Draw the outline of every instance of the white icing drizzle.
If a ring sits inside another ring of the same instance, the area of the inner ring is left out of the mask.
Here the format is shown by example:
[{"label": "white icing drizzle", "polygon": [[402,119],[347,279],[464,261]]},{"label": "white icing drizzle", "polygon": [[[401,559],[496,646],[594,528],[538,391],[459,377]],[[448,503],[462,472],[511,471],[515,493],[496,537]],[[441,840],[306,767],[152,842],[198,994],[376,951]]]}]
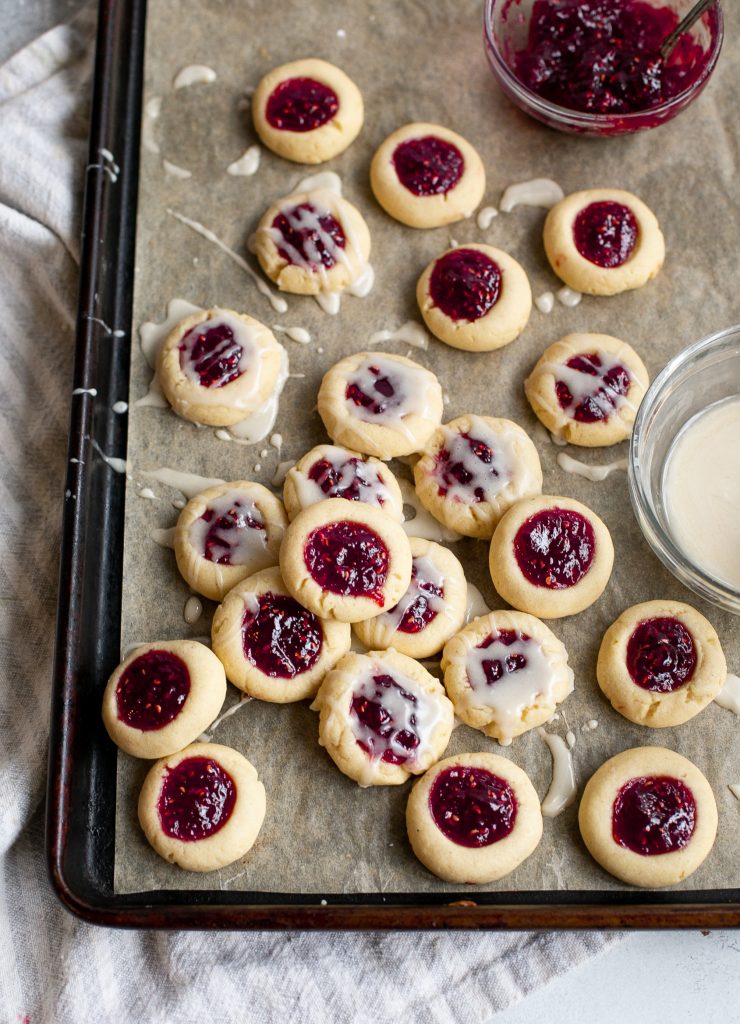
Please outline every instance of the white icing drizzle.
[{"label": "white icing drizzle", "polygon": [[408,536],[431,540],[439,543],[444,542],[451,543],[461,539],[461,535],[445,526],[433,517],[422,505],[414,488],[411,483],[403,479],[398,480],[402,495],[404,504],[412,507],[415,511],[415,516],[404,521],[403,526]]},{"label": "white icing drizzle", "polygon": [[407,433],[403,418],[413,412],[424,419],[430,419],[432,415],[429,403],[430,380],[415,367],[384,358],[383,354],[366,358],[352,373],[347,383],[356,385],[365,396],[374,397],[382,403],[384,396],[375,388],[378,380],[387,379],[393,388],[390,404],[382,411],[376,412],[366,406],[356,404],[351,398],[344,398],[350,415],[361,421],[389,426]]},{"label": "white icing drizzle", "polygon": [[166,159],[163,159],[162,164],[166,174],[171,177],[182,180],[188,179],[192,177],[192,172],[185,168],[181,167]]},{"label": "white icing drizzle", "polygon": [[467,582],[467,597],[464,624],[469,624],[472,620],[481,616],[489,613],[491,609],[487,605],[486,601],[481,592],[474,584]]},{"label": "white icing drizzle", "polygon": [[[267,567],[271,558],[267,551],[268,538],[262,515],[257,505],[238,490],[228,492],[209,502],[207,511],[212,513],[207,520],[202,515],[192,523],[189,530],[189,539],[198,555],[204,558],[206,553],[206,540],[210,532],[211,543],[218,545],[219,558],[228,552],[229,565],[248,565],[255,571]],[[229,513],[229,526],[221,531],[215,524]]]},{"label": "white icing drizzle", "polygon": [[91,443],[93,447],[97,452],[105,463],[114,471],[121,474],[128,474],[130,468],[128,461],[122,458],[107,455],[102,449],[95,439],[91,439]]},{"label": "white icing drizzle", "polygon": [[176,527],[164,529],[157,528],[150,531],[150,539],[160,546],[169,549],[174,549],[174,542]]},{"label": "white icing drizzle", "polygon": [[242,156],[227,167],[227,174],[234,176],[251,176],[255,174],[259,168],[261,156],[261,147],[255,144],[246,149]]},{"label": "white icing drizzle", "polygon": [[553,766],[552,781],[547,794],[541,805],[543,816],[548,817],[554,817],[558,815],[574,801],[576,794],[576,785],[571,752],[562,737],[554,734],[548,734],[544,728],[538,728],[538,733],[546,743],[552,756]]},{"label": "white icing drizzle", "polygon": [[[480,708],[491,709],[500,733],[499,743],[509,745],[520,728],[526,709],[555,702],[553,688],[557,677],[554,663],[546,654],[539,642],[533,638],[525,640],[517,630],[514,641],[508,646],[496,637],[488,646],[474,645],[472,639],[464,662],[470,687],[464,692],[462,701],[469,709]],[[498,662],[503,674],[494,683],[488,684],[485,667],[487,662]],[[525,659],[523,667],[517,667],[518,658]]]},{"label": "white icing drizzle", "polygon": [[126,332],[122,329],[113,329],[101,318],[93,316],[85,315],[85,319],[90,322],[98,324],[109,337],[120,338],[125,337]]},{"label": "white icing drizzle", "polygon": [[729,672],[724,685],[715,698],[715,702],[722,707],[731,711],[736,715],[740,717],[740,677]]},{"label": "white icing drizzle", "polygon": [[429,337],[421,325],[415,321],[408,321],[395,330],[381,330],[372,334],[368,342],[369,346],[397,341],[408,344],[420,349],[427,350],[429,345]]},{"label": "white icing drizzle", "polygon": [[254,282],[258,290],[270,303],[275,312],[284,313],[288,310],[288,303],[280,296],[276,295],[251,266],[238,254],[231,249],[213,232],[202,224],[167,207],[166,213],[183,224],[218,248],[242,269]]},{"label": "white icing drizzle", "polygon": [[341,307],[341,292],[319,292],[312,297],[324,312],[329,315],[337,315]]},{"label": "white icing drizzle", "polygon": [[334,496],[356,482],[361,496],[358,500],[381,509],[397,519],[402,519],[402,511],[393,495],[381,480],[382,472],[376,465],[364,462],[361,457],[339,446],[325,446],[322,450],[321,459],[327,461],[331,469],[340,474],[335,484],[326,493],[321,486],[327,479],[330,473],[326,472],[316,481],[305,473],[294,468],[290,470],[289,475],[295,487],[301,508],[306,508],[318,502]]},{"label": "white icing drizzle", "polygon": [[[435,564],[431,556],[414,556],[412,563],[412,576],[409,586],[400,601],[394,608],[382,613],[378,618],[386,627],[395,632],[406,614],[419,599],[424,599],[428,608],[436,615],[443,614],[450,618],[450,609],[444,596],[445,582],[445,575]],[[419,583],[430,584],[441,591],[441,596],[421,587]]]},{"label": "white icing drizzle", "polygon": [[553,444],[558,447],[566,447],[568,444],[567,440],[558,434],[554,432],[550,432],[549,437]]},{"label": "white icing drizzle", "polygon": [[[345,39],[347,35],[346,31],[345,30],[340,28],[336,32],[337,37],[341,39]],[[326,901],[321,901],[324,902]]]},{"label": "white icing drizzle", "polygon": [[203,613],[203,606],[201,601],[196,595],[191,595],[186,601],[183,610],[183,617],[186,624],[193,626],[199,621]]},{"label": "white icing drizzle", "polygon": [[544,314],[550,314],[554,307],[555,297],[552,291],[545,291],[534,299],[535,305],[540,312]]},{"label": "white icing drizzle", "polygon": [[142,487],[137,493],[140,498],[148,500],[157,500],[157,496],[151,488],[146,487]]},{"label": "white icing drizzle", "polygon": [[289,470],[295,465],[295,460],[286,460],[278,464],[274,475],[271,481],[272,486],[277,488],[282,486]]},{"label": "white icing drizzle", "polygon": [[273,324],[272,330],[278,333],[285,334],[290,340],[303,345],[308,345],[311,341],[311,336],[308,330],[299,326],[284,326],[277,324]]},{"label": "white icing drizzle", "polygon": [[340,176],[336,173],[332,171],[322,171],[304,178],[299,181],[294,187],[291,194],[309,192],[317,190],[328,190],[338,195],[342,195],[342,182]]},{"label": "white icing drizzle", "polygon": [[565,738],[567,744],[570,750],[575,746],[576,742],[576,736],[572,730],[568,730]]},{"label": "white icing drizzle", "polygon": [[374,269],[370,263],[365,263],[363,268],[351,284],[345,289],[346,293],[359,298],[365,298],[371,292],[375,282],[375,274]]},{"label": "white icing drizzle", "polygon": [[[203,312],[202,308],[182,298],[173,298],[168,304],[166,317],[162,322],[147,321],[142,324],[139,330],[140,343],[142,352],[149,366],[154,369],[156,365],[157,355],[164,341],[174,327],[182,320],[194,313]],[[138,404],[144,404],[141,399]]]},{"label": "white icing drizzle", "polygon": [[98,153],[102,162],[87,165],[87,170],[98,169],[105,173],[109,178],[112,183],[116,183],[120,174],[120,167],[116,162],[111,151],[105,148],[99,148]]},{"label": "white icing drizzle", "polygon": [[[624,366],[620,359],[602,350],[597,349],[592,352],[578,354],[590,366],[584,355],[594,355],[600,360],[600,364],[594,367],[596,373],[592,374],[567,365],[565,362],[559,363],[547,362],[541,367],[542,371],[553,375],[555,382],[565,383],[572,397],[571,401],[562,411],[566,416],[573,417],[577,408],[584,400],[589,399],[607,418],[624,406],[636,411],[636,407],[629,399],[629,391],[633,378],[628,368]],[[622,395],[605,380],[605,374],[618,367],[625,369],[629,377],[628,394]],[[558,401],[557,408],[561,408],[553,387],[554,401]]]},{"label": "white icing drizzle", "polygon": [[173,89],[178,90],[196,84],[211,84],[217,79],[217,72],[208,66],[200,64],[193,64],[182,68],[176,75],[173,80]]},{"label": "white icing drizzle", "polygon": [[736,799],[740,801],[740,783],[736,784],[728,784],[728,788]]},{"label": "white icing drizzle", "polygon": [[595,719],[590,719],[590,720],[583,722],[580,727],[582,732],[590,732],[594,731],[598,728],[599,722]]},{"label": "white icing drizzle", "polygon": [[72,392],[72,396],[83,395],[89,395],[94,397],[97,396],[97,388],[75,388]]},{"label": "white icing drizzle", "polygon": [[485,206],[479,210],[476,220],[478,228],[481,230],[487,230],[498,215],[498,210],[492,206]]},{"label": "white icing drizzle", "polygon": [[148,390],[146,394],[134,402],[135,407],[143,407],[160,408],[164,409],[169,408],[169,404],[163,394],[159,380],[155,373],[152,379]]},{"label": "white icing drizzle", "polygon": [[288,377],[288,359],[286,351],[282,349],[280,371],[274,389],[262,405],[246,418],[231,426],[227,430],[221,429],[214,431],[217,438],[246,445],[253,445],[264,439],[271,431],[276,421],[280,397]]},{"label": "white icing drizzle", "polygon": [[530,180],[513,184],[507,187],[500,202],[500,210],[505,213],[510,213],[517,205],[524,205],[549,209],[565,197],[561,187],[553,179],[543,178],[537,178]]},{"label": "white icing drizzle", "polygon": [[191,473],[175,470],[168,467],[162,467],[152,470],[142,471],[141,475],[145,478],[156,481],[179,491],[189,500],[207,489],[224,483],[225,481],[219,478],[208,478]]},{"label": "white icing drizzle", "polygon": [[[341,227],[346,239],[346,246],[339,245],[320,220],[330,214],[331,203],[326,200],[324,190],[316,189],[307,193],[304,201],[296,205],[285,204],[281,211],[287,222],[288,227],[300,235],[304,235],[303,251],[290,243],[281,229],[271,226],[266,230],[274,245],[285,253],[292,264],[311,274],[315,274],[321,279],[324,289],[328,284],[328,271],[322,260],[322,255],[326,254],[336,264],[341,263],[353,274],[355,282],[358,277],[356,262],[360,251],[349,224],[343,221]],[[360,274],[366,268],[360,267]]]},{"label": "white icing drizzle", "polygon": [[592,466],[575,459],[563,452],[558,452],[557,457],[557,463],[566,472],[578,475],[594,482],[600,482],[607,478],[611,473],[617,470],[627,470],[628,462],[627,457],[616,460],[611,463],[599,466]]},{"label": "white icing drizzle", "polygon": [[154,124],[160,116],[162,104],[162,97],[158,96],[154,96],[149,99],[145,105],[141,131],[142,145],[148,151],[157,154],[160,152],[160,148],[154,136]]},{"label": "white icing drizzle", "polygon": [[183,373],[194,385],[200,386],[200,376],[193,361],[193,347],[202,333],[222,327],[228,328],[232,335],[232,340],[226,340],[211,355],[212,362],[229,358],[242,349],[237,368],[244,377],[251,373],[252,385],[248,393],[244,394],[238,402],[232,402],[235,408],[249,406],[260,385],[262,353],[266,350],[259,347],[258,340],[263,329],[251,325],[223,310],[214,310],[213,315],[190,329],[180,343],[181,350],[180,363]]},{"label": "white icing drizzle", "polygon": [[277,432],[270,435],[269,442],[272,447],[276,449],[277,453],[279,454],[282,448],[283,444],[283,435]]},{"label": "white icing drizzle", "polygon": [[123,414],[127,412],[129,407],[127,402],[120,400],[113,404],[112,411],[117,414]]},{"label": "white icing drizzle", "polygon": [[506,429],[494,432],[481,417],[471,416],[470,420],[469,437],[488,446],[493,453],[492,463],[486,463],[477,456],[468,439],[456,431],[445,430],[445,449],[449,454],[449,461],[439,465],[439,473],[444,474],[445,466],[460,464],[470,477],[469,482],[464,484],[453,478],[444,477],[448,499],[468,505],[474,502],[474,490],[483,491],[483,501],[491,501],[512,482],[518,469],[524,472],[525,468],[515,454],[512,433]]},{"label": "white icing drizzle", "polygon": [[201,742],[210,742],[215,731],[222,723],[233,715],[253,699],[252,697],[245,693],[242,693],[240,699],[231,707],[217,717],[206,732],[202,733],[197,739]]},{"label": "white icing drizzle", "polygon": [[[367,758],[367,769],[359,785],[364,786],[371,785],[377,773],[377,766],[384,751],[388,749],[407,759],[405,763],[409,766],[423,761],[429,752],[429,741],[441,719],[442,714],[439,700],[427,694],[415,680],[381,662],[368,659],[370,663],[359,676],[350,699],[350,708],[343,712],[348,716],[355,739],[367,746],[372,752]],[[391,717],[393,724],[393,732],[389,739],[383,739],[361,723],[359,719],[351,710],[351,700],[355,697],[362,697],[381,704]],[[396,741],[397,734],[404,731],[415,733],[419,740],[418,745],[411,751]],[[398,686],[381,686],[374,681],[374,676],[390,676]],[[410,695],[413,699],[403,696],[401,689]]]},{"label": "white icing drizzle", "polygon": [[574,308],[580,303],[583,297],[581,293],[566,286],[559,288],[556,294],[558,301],[563,305],[569,308]]}]

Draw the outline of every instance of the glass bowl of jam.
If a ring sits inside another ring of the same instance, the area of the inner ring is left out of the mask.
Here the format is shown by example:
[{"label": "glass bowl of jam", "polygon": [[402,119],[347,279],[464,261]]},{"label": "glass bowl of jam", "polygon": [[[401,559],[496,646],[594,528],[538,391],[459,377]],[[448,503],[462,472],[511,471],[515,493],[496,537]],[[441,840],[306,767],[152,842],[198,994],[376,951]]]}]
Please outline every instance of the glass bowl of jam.
[{"label": "glass bowl of jam", "polygon": [[634,511],[644,536],[655,554],[680,582],[708,601],[740,615],[740,324],[703,338],[674,357],[655,378],[639,406],[632,433],[628,461],[628,486]]},{"label": "glass bowl of jam", "polygon": [[701,92],[716,65],[723,39],[723,17],[718,1],[680,39],[665,61],[658,48],[692,6],[695,0],[486,0],[484,8],[484,41],[489,64],[504,92],[525,112],[552,127],[567,132],[603,136],[626,134],[658,126],[673,118]]}]

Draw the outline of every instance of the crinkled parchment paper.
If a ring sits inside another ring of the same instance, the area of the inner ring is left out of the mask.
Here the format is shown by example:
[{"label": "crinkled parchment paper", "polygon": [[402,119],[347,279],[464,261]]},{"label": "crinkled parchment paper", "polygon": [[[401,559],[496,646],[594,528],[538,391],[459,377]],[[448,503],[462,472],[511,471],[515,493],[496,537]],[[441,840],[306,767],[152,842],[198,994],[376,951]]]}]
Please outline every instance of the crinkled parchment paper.
[{"label": "crinkled parchment paper", "polygon": [[[732,670],[739,668],[738,621],[692,596],[665,571],[644,543],[630,509],[624,472],[597,484],[559,470],[554,446],[536,422],[523,396],[522,381],[545,346],[569,331],[604,331],[633,342],[653,375],[684,345],[740,319],[737,260],[740,219],[736,173],[738,161],[737,83],[740,78],[740,13],[726,3],[727,41],[714,79],[694,106],[668,126],[630,138],[595,140],[562,135],[531,121],[508,102],[490,77],[482,46],[481,4],[472,0],[384,3],[379,0],[284,0],[279,4],[209,0],[150,0],[145,98],[162,97],[161,116],[151,127],[161,153],[142,152],[134,322],[163,319],[171,297],[241,309],[266,322],[307,327],[314,339],[305,347],[283,338],[292,364],[276,426],[285,439],[281,455],[265,441],[252,448],[224,442],[169,412],[132,404],[149,388],[150,372],[136,344],[132,363],[129,453],[134,475],[127,494],[123,643],[208,634],[213,605],[192,629],[182,619],[188,589],[177,573],[173,554],[150,540],[150,530],[175,525],[177,490],[149,482],[159,500],[140,499],[141,470],[167,466],[212,477],[271,480],[279,459],[294,459],[325,438],[314,404],[321,376],[339,357],[363,349],[372,333],[419,317],[414,296],[419,272],[453,240],[499,245],[524,264],[536,295],[560,286],[547,265],[541,241],[544,210],[520,207],[481,231],[473,218],[447,228],[417,232],[395,223],[378,208],[368,186],[368,165],[375,147],[397,126],[413,120],[440,122],[459,131],[479,148],[488,173],[485,203],[497,205],[507,184],[541,176],[554,177],[566,191],[608,185],[634,190],[655,210],[666,235],[668,256],[663,272],[646,288],[610,299],[586,298],[573,310],[558,304],[549,317],[535,310],[520,339],[497,353],[470,355],[435,342],[411,355],[437,373],[449,397],[446,419],[468,412],[513,418],[532,434],[542,458],[546,493],[570,495],[593,507],[609,526],[617,549],[614,573],[604,596],[584,613],[551,624],[569,651],[577,686],[550,731],[572,729],[578,738],[573,754],[579,789],[606,758],[633,745],[660,744],[683,752],[707,774],[716,794],[721,822],[716,847],[687,885],[699,889],[739,885],[740,806],[726,786],[740,780],[737,718],[714,704],[679,729],[647,730],[625,722],[600,695],[595,679],[596,654],[604,630],[625,607],[656,596],[687,600],[707,615],[719,632]],[[186,874],[160,860],[146,843],[136,821],[136,799],[148,765],[121,755],[119,760],[115,884],[118,892],[158,889],[216,888],[309,893],[451,891],[416,862],[405,837],[404,814],[409,786],[362,790],[339,773],[317,742],[317,719],[306,703],[282,706],[251,701],[218,728],[214,739],[233,746],[253,760],[267,788],[268,812],[260,838],[247,859],[213,875]],[[319,56],[340,64],[361,87],[366,105],[366,124],[354,146],[327,166],[342,176],[346,196],[360,208],[370,225],[377,282],[369,299],[346,298],[337,317],[325,315],[311,298],[289,297],[289,312],[276,316],[245,273],[224,254],[167,214],[168,207],[201,222],[247,259],[246,241],[266,207],[312,171],[265,153],[254,177],[232,177],[225,170],[256,138],[240,98],[270,67],[303,56]],[[578,835],[575,804],[546,824],[542,845],[518,870],[491,888],[507,890],[620,889],[589,857]],[[448,753],[488,749],[517,761],[544,797],[551,778],[551,754],[535,731],[502,748],[466,726],[455,730]],[[453,547],[493,608],[500,606],[487,574],[487,544],[466,539]],[[194,62],[215,68],[217,81],[174,91],[171,81],[180,68]],[[585,462],[604,463],[627,453],[624,445],[612,450],[570,450]],[[187,180],[164,173],[163,158],[193,173]],[[594,732],[580,729],[591,718],[600,723]]]}]

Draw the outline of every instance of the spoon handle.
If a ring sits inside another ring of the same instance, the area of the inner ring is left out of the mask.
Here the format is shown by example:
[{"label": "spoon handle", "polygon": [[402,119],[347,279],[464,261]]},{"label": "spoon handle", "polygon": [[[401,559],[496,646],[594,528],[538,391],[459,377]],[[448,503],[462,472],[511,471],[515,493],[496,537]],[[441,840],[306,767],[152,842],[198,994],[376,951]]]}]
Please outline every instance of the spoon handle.
[{"label": "spoon handle", "polygon": [[716,0],[699,0],[688,12],[681,20],[677,26],[666,38],[661,45],[659,49],[660,54],[664,61],[668,59],[680,37],[693,25],[696,20],[712,6],[713,6]]}]

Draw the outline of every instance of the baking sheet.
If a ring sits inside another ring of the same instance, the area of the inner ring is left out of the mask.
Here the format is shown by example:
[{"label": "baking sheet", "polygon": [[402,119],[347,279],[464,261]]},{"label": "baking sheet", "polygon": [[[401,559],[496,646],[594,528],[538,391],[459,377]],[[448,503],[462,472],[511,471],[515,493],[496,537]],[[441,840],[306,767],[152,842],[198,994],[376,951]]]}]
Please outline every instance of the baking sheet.
[{"label": "baking sheet", "polygon": [[[250,478],[269,484],[279,460],[295,459],[326,437],[314,406],[322,373],[343,355],[364,349],[372,332],[420,319],[413,296],[421,269],[451,242],[487,241],[508,251],[526,267],[535,295],[561,286],[547,265],[540,239],[545,211],[521,206],[482,231],[473,219],[431,231],[412,231],[387,218],[368,189],[368,165],[374,149],[391,130],[411,120],[439,121],[464,134],[481,152],[489,177],[484,203],[497,205],[506,184],[540,176],[554,177],[566,191],[610,185],[635,191],[655,210],[667,238],[667,266],[649,287],[610,299],[585,298],[575,310],[557,305],[549,317],[535,310],[519,340],[497,353],[474,355],[455,351],[436,341],[410,355],[437,373],[449,398],[444,419],[471,412],[512,418],[529,430],[541,455],[547,493],[571,495],[595,509],[608,525],[616,547],[615,571],[603,598],[580,615],[550,623],[569,651],[577,686],[549,731],[575,732],[574,765],[580,791],[594,770],[610,756],[633,745],[659,744],[681,751],[708,775],[717,797],[721,824],[713,853],[688,883],[691,889],[738,887],[740,807],[726,785],[740,781],[737,718],[714,704],[680,729],[648,730],[626,723],[600,695],[594,673],[598,645],[606,628],[627,605],[659,596],[689,601],[707,615],[719,632],[731,669],[740,666],[738,621],[690,594],[664,570],[643,541],[630,509],[624,472],[596,484],[558,469],[557,452],[529,410],[521,384],[544,347],[570,330],[613,333],[635,344],[653,377],[669,357],[696,338],[740,320],[735,249],[740,230],[736,180],[738,145],[735,87],[740,69],[740,13],[726,4],[726,43],[717,72],[701,99],[671,125],[630,138],[594,140],[556,134],[524,116],[507,101],[488,73],[481,40],[481,4],[467,0],[391,3],[361,0],[231,4],[214,0],[149,0],[145,98],[162,97],[161,115],[151,127],[161,152],[142,151],[134,322],[164,319],[168,301],[178,295],[204,307],[216,304],[243,310],[267,323],[306,326],[314,338],[305,348],[282,337],[292,367],[275,427],[285,439],[282,454],[263,441],[251,448],[227,443],[163,410],[136,406],[152,376],[137,345],[132,353],[122,643],[206,635],[214,605],[192,629],[182,617],[189,590],[177,573],[172,552],[151,541],[151,529],[173,527],[179,491],[142,479],[142,471],[163,466],[223,479]],[[136,819],[136,799],[149,764],[119,754],[114,890],[120,893],[158,889],[234,889],[325,894],[459,891],[429,874],[414,858],[405,836],[404,813],[410,785],[362,790],[341,774],[317,743],[317,718],[305,704],[280,706],[251,701],[219,726],[213,738],[241,750],[256,765],[268,791],[268,811],[259,841],[245,860],[208,876],[187,873],[166,864],[148,847]],[[197,219],[250,261],[245,244],[265,208],[311,171],[264,152],[254,177],[232,177],[225,168],[257,140],[240,99],[270,67],[303,56],[319,56],[341,65],[361,87],[366,104],[366,125],[353,147],[324,167],[342,175],[345,194],[366,216],[372,236],[376,286],[368,299],[345,298],[340,315],[328,317],[311,298],[288,297],[289,311],[277,317],[246,274],[224,254],[167,213],[169,209]],[[545,821],[544,839],[533,856],[505,880],[472,890],[627,889],[593,863],[577,834],[577,801],[557,818]],[[537,732],[521,736],[507,749],[463,725],[455,730],[447,753],[487,749],[511,758],[528,772],[542,798],[551,780],[551,756]],[[487,544],[465,539],[452,547],[492,607],[502,607],[487,576]],[[215,68],[217,81],[174,91],[171,80],[183,66],[198,63]],[[568,450],[585,462],[604,463],[627,453],[623,445],[602,451]],[[164,159],[193,173],[187,180],[164,173]],[[388,350],[406,354],[408,346],[390,342]],[[147,484],[159,500],[137,496]],[[600,723],[594,732],[580,729],[591,718]],[[240,695],[230,686],[228,701],[236,704]]]}]

